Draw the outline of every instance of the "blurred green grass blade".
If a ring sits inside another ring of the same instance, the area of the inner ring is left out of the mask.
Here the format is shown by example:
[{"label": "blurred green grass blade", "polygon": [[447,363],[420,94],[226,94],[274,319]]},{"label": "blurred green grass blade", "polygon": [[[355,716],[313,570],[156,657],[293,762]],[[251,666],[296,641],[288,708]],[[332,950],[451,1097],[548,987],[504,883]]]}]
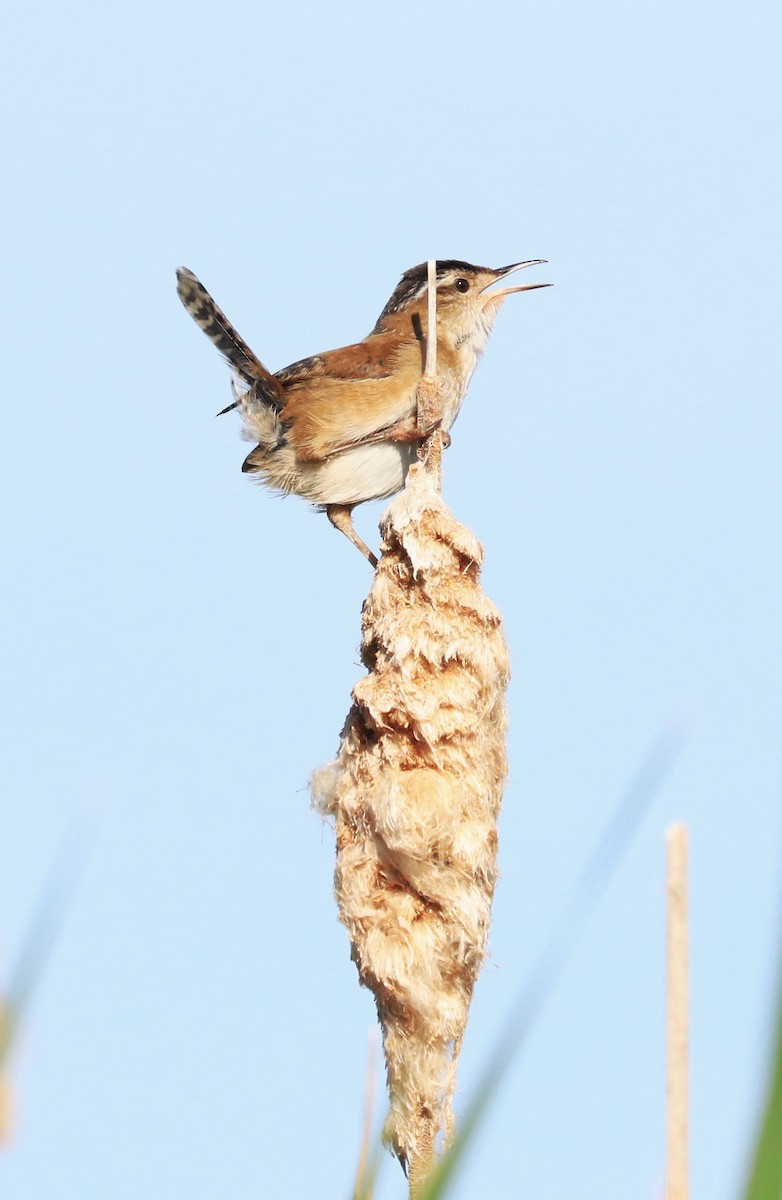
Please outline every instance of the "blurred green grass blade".
[{"label": "blurred green grass blade", "polygon": [[384,1150],[381,1142],[377,1140],[365,1168],[352,1193],[351,1200],[372,1200],[375,1190],[376,1180]]},{"label": "blurred green grass blade", "polygon": [[749,1178],[743,1200],[782,1200],[782,987],[780,985],[776,1026],[776,1041],[766,1104],[759,1128],[753,1161],[750,1168]]},{"label": "blurred green grass blade", "polygon": [[2,1068],[13,1040],[12,1016],[10,1008],[4,1000],[0,999],[0,1068]]},{"label": "blurred green grass blade", "polygon": [[378,1072],[381,1050],[381,1041],[379,1029],[374,1025],[369,1031],[364,1086],[364,1097],[361,1139],[355,1181],[351,1194],[351,1200],[372,1200],[383,1151],[382,1141],[379,1136],[372,1137],[372,1130],[375,1118],[376,1095],[378,1088]]},{"label": "blurred green grass blade", "polygon": [[459,1124],[459,1132],[438,1164],[421,1196],[421,1200],[441,1200],[489,1105],[501,1084],[514,1056],[523,1044],[557,983],[570,956],[623,859],[642,820],[671,771],[689,736],[689,727],[682,722],[674,722],[659,734],[608,822],[540,953],[520,994],[507,1024]]}]

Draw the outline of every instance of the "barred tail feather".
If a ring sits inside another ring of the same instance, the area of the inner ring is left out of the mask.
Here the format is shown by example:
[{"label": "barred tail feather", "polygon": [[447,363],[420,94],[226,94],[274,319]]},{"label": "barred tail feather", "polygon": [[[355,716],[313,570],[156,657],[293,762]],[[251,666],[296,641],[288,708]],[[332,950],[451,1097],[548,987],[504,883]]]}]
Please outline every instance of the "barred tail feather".
[{"label": "barred tail feather", "polygon": [[183,267],[177,270],[177,289],[180,299],[191,316],[237,373],[250,385],[262,380],[275,392],[279,387],[277,382],[253,353],[216,304],[206,289],[191,271]]}]

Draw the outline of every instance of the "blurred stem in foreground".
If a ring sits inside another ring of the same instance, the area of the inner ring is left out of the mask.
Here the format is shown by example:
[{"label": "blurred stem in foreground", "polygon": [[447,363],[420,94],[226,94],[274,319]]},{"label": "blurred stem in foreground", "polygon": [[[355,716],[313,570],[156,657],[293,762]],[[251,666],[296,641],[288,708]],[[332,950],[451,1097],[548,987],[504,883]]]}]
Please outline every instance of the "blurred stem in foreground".
[{"label": "blurred stem in foreground", "polygon": [[362,1126],[362,1135],[352,1200],[372,1200],[381,1149],[378,1143],[373,1146],[372,1131],[376,1099],[376,1087],[378,1071],[379,1045],[379,1037],[376,1027],[372,1027],[369,1032],[365,1078],[364,1103]]},{"label": "blurred stem in foreground", "polygon": [[94,814],[89,810],[78,815],[65,833],[40,892],[29,926],[7,986],[0,996],[0,1146],[9,1139],[11,1102],[7,1081],[8,1064],[16,1044],[20,1027],[50,959],[82,872],[94,829]]},{"label": "blurred stem in foreground", "polygon": [[681,822],[671,826],[666,832],[667,854],[667,1104],[666,1200],[689,1200],[689,962],[688,883],[688,838],[686,826]]},{"label": "blurred stem in foreground", "polygon": [[753,1159],[750,1166],[748,1180],[743,1200],[782,1200],[782,985],[778,994],[775,1042],[766,1102],[760,1121]]}]

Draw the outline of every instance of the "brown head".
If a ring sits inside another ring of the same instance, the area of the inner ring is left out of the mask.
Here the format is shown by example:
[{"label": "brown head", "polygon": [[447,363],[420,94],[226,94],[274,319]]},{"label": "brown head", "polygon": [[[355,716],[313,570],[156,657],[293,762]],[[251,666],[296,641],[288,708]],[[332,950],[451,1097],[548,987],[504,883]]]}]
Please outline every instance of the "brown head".
[{"label": "brown head", "polygon": [[[473,265],[459,260],[437,260],[437,317],[440,336],[450,334],[457,344],[469,339],[479,353],[488,338],[495,318],[506,297],[512,293],[538,289],[550,284],[534,283],[503,288],[494,286],[522,268],[543,264],[547,260],[531,260],[495,269]],[[380,316],[374,332],[381,332],[398,325],[399,320],[408,317],[426,329],[427,286],[427,263],[422,263],[405,272]]]}]

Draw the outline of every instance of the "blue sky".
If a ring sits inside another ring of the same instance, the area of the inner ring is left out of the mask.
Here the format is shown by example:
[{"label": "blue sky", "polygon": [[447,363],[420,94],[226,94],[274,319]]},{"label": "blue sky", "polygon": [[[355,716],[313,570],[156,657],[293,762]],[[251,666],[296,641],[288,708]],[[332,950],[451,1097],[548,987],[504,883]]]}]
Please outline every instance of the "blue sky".
[{"label": "blue sky", "polygon": [[[446,453],[445,499],[486,545],[485,587],[504,613],[512,657],[510,758],[490,959],[477,989],[460,1075],[463,1098],[600,828],[657,730],[678,712],[694,714],[694,733],[495,1107],[455,1196],[660,1196],[663,1166],[663,831],[674,817],[689,822],[692,860],[693,1194],[734,1197],[758,1094],[778,955],[782,691],[779,328],[778,8],[766,4],[514,4],[344,5],[156,4],[107,6],[32,4],[13,12],[0,57],[4,106],[3,337],[4,418],[2,643],[5,716],[0,732],[5,822],[0,847],[0,954],[11,965],[50,859],[79,806],[96,796],[102,817],[81,887],[27,1026],[13,1077],[18,1111],[14,1141],[0,1161],[8,1198],[346,1196],[356,1158],[370,997],[359,989],[332,898],[333,839],[309,808],[307,775],[333,754],[358,668],[359,610],[371,580],[366,563],[321,517],[249,486],[236,421],[213,416],[230,399],[226,369],[175,298],[174,268],[191,266],[271,368],[365,335],[404,269],[432,255],[495,265],[540,256],[554,288],[508,300]],[[379,1197],[404,1196],[402,1174],[388,1161]],[[365,506],[356,525],[374,543],[380,506]]]}]

